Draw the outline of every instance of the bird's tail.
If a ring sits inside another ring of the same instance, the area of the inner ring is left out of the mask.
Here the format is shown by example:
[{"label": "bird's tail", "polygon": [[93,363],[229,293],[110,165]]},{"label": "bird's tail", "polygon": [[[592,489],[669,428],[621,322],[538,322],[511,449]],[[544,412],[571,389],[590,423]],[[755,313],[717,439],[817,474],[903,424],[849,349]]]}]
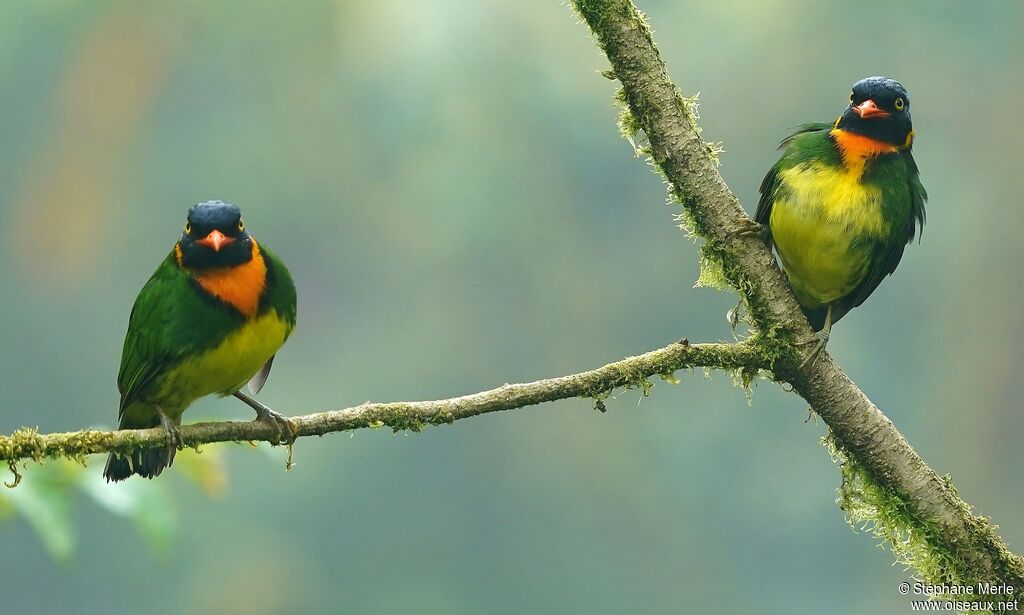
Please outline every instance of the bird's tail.
[{"label": "bird's tail", "polygon": [[814,331],[820,331],[823,329],[827,313],[827,308],[809,309],[801,306],[801,309],[810,323]]},{"label": "bird's tail", "polygon": [[[175,450],[161,447],[138,449],[127,455],[120,455],[116,453],[110,453],[104,469],[103,475],[108,482],[117,482],[125,480],[134,474],[150,479],[161,474],[165,467],[170,466],[173,462]],[[119,429],[146,429],[160,426],[159,416],[143,424],[127,423],[127,412],[119,425]]]}]

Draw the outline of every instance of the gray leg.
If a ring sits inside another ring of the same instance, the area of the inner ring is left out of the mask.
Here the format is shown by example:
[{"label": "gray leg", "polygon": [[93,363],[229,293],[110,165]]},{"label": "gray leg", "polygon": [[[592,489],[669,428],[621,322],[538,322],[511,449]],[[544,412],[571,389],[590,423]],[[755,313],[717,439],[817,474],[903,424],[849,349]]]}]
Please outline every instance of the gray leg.
[{"label": "gray leg", "polygon": [[182,443],[180,434],[178,428],[170,418],[165,413],[160,406],[156,406],[161,425],[166,430],[168,437],[168,441],[165,447],[165,460],[164,465],[169,466],[173,460],[176,450]]},{"label": "gray leg", "polygon": [[246,394],[239,391],[233,394],[252,408],[257,413],[256,421],[267,422],[277,431],[276,439],[271,443],[275,445],[282,443],[282,436],[286,436],[286,443],[291,444],[297,438],[296,428],[293,422],[288,418],[272,410],[272,409]]},{"label": "gray leg", "polygon": [[745,216],[736,219],[737,228],[730,233],[735,237],[744,238],[754,238],[763,240],[767,243],[771,243],[771,234],[769,228],[765,225],[760,224]]},{"label": "gray leg", "polygon": [[818,343],[812,353],[801,363],[800,370],[806,370],[809,366],[813,364],[815,360],[825,347],[829,339],[832,322],[832,305],[830,304],[827,309],[825,321],[822,330],[816,333],[818,339]]}]

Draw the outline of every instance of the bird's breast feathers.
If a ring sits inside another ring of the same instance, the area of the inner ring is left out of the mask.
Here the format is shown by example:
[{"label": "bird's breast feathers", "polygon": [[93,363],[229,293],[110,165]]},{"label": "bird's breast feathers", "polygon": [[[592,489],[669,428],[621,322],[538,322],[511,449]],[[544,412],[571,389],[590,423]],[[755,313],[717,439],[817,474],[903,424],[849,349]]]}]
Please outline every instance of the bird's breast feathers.
[{"label": "bird's breast feathers", "polygon": [[883,196],[880,188],[862,183],[863,164],[837,167],[818,162],[804,162],[779,172],[780,186],[772,208],[770,222],[773,238],[798,298],[805,306],[824,306],[851,292],[862,280],[867,271],[871,251],[864,239],[884,236],[887,224],[882,212]]},{"label": "bird's breast feathers", "polygon": [[[240,389],[281,347],[293,328],[294,320],[274,307],[262,304],[268,285],[268,265],[259,246],[252,240],[252,258],[245,263],[228,268],[187,272],[198,287],[191,291],[210,296],[222,302],[224,310],[237,310],[244,318],[234,321],[230,329],[206,332],[208,339],[217,339],[216,343],[184,357],[161,377],[153,398],[159,400],[167,412],[177,415],[196,399],[211,394],[229,395]],[[190,319],[203,319],[202,314],[191,314]],[[180,249],[176,249],[176,258],[180,265]],[[198,323],[193,323],[193,331],[199,331]],[[218,311],[216,307],[211,306],[203,309]]]},{"label": "bird's breast feathers", "polygon": [[[204,291],[235,308],[244,315],[251,318],[258,313],[267,278],[267,264],[256,241],[252,238],[252,258],[243,264],[231,267],[191,273],[193,278]],[[180,267],[182,256],[180,247],[175,245],[175,255]]]},{"label": "bird's breast feathers", "polygon": [[[893,154],[899,151],[897,147],[875,139],[840,129],[831,129],[830,134],[841,156],[843,165],[848,174],[860,179],[863,175],[867,161],[880,155]],[[913,134],[908,136],[908,145],[912,140]]]},{"label": "bird's breast feathers", "polygon": [[291,331],[290,324],[272,309],[257,317],[249,319],[237,329],[229,334],[215,347],[183,360],[169,372],[162,382],[159,397],[163,399],[176,398],[180,403],[168,403],[169,407],[180,406],[182,410],[195,399],[211,394],[229,395],[240,389],[281,347]]}]

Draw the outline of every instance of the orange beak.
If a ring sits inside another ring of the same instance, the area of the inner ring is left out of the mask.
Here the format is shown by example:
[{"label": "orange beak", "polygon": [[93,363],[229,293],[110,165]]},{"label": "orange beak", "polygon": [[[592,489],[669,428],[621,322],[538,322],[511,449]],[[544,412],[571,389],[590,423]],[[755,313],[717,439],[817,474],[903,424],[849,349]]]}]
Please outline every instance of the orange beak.
[{"label": "orange beak", "polygon": [[234,238],[226,237],[221,231],[214,229],[205,237],[195,242],[199,244],[211,248],[217,253],[221,248],[234,242]]},{"label": "orange beak", "polygon": [[856,113],[863,119],[889,117],[891,114],[879,108],[873,100],[869,99],[858,105],[851,108]]}]

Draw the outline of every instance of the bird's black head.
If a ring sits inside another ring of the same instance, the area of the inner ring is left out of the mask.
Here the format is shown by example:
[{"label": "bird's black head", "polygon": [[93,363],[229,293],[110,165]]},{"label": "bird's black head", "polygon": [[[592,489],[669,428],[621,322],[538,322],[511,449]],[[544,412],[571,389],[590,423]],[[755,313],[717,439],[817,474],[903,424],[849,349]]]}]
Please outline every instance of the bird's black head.
[{"label": "bird's black head", "polygon": [[911,147],[913,136],[910,108],[910,99],[907,91],[899,82],[885,77],[875,76],[862,79],[853,85],[850,103],[836,123],[835,127],[855,134],[863,135],[900,148]]},{"label": "bird's black head", "polygon": [[239,208],[234,205],[220,201],[207,201],[195,205],[188,211],[186,224],[178,244],[181,265],[191,269],[208,269],[232,267],[250,261],[252,257],[252,240],[245,228]]}]

